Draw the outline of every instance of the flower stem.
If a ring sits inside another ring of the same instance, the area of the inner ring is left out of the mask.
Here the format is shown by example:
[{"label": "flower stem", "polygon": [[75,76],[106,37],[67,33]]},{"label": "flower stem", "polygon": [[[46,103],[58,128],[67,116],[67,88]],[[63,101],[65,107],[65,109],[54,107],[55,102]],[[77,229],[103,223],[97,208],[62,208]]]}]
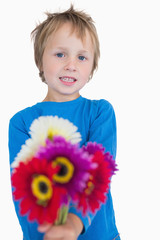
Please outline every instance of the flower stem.
[{"label": "flower stem", "polygon": [[67,220],[68,210],[68,206],[64,205],[63,205],[59,210],[58,218],[55,223],[55,225],[58,225],[65,224],[66,220]]}]

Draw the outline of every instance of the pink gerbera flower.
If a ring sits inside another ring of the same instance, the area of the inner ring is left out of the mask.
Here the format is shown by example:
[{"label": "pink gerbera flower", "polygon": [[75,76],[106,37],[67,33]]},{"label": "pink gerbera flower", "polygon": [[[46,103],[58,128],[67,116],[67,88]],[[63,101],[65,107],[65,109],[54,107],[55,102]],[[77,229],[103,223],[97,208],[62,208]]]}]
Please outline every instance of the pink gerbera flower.
[{"label": "pink gerbera flower", "polygon": [[101,152],[104,156],[105,161],[107,161],[111,170],[112,170],[112,174],[114,175],[116,173],[114,172],[118,170],[117,167],[117,166],[114,159],[113,158],[113,157],[109,152],[105,153],[105,149],[102,144],[99,144],[95,142],[88,142],[87,145],[82,147],[82,149],[91,155],[94,155],[97,151],[101,151]]},{"label": "pink gerbera flower", "polygon": [[41,224],[45,222],[52,223],[57,219],[58,210],[63,202],[63,197],[67,192],[62,188],[60,188],[54,185],[52,179],[59,169],[50,165],[46,159],[40,160],[36,158],[33,158],[29,161],[25,162],[21,162],[18,167],[13,170],[12,179],[12,184],[14,188],[13,197],[14,195],[15,200],[20,200],[20,215],[24,215],[28,214],[28,220],[30,221],[37,220],[38,223]]},{"label": "pink gerbera flower", "polygon": [[78,208],[82,209],[82,210],[85,215],[87,211],[90,211],[94,213],[100,206],[100,204],[105,202],[107,198],[107,194],[109,190],[109,186],[111,179],[111,177],[114,173],[116,169],[116,165],[115,164],[112,156],[108,153],[106,153],[105,155],[103,146],[101,144],[91,143],[91,142],[86,146],[82,148],[91,155],[92,155],[92,163],[93,163],[98,166],[97,167],[97,168],[90,170],[90,177],[87,183],[87,185],[83,192],[78,194],[77,197],[79,200]]},{"label": "pink gerbera flower", "polygon": [[100,206],[100,204],[105,202],[106,200],[106,195],[109,189],[109,185],[111,176],[111,169],[109,168],[109,164],[104,159],[104,155],[99,151],[97,151],[94,155],[92,161],[97,164],[97,168],[91,171],[90,172],[90,178],[87,183],[87,185],[83,192],[78,194],[77,197],[79,200],[78,208],[82,209],[82,210],[85,215],[87,211],[90,211],[94,213]]}]

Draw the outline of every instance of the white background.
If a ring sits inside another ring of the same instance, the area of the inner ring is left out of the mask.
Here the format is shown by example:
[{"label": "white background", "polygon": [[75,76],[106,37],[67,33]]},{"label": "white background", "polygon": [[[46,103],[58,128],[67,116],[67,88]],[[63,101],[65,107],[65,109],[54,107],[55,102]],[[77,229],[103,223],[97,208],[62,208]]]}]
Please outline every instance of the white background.
[{"label": "white background", "polygon": [[[78,0],[73,2],[76,8],[83,9],[90,14],[95,21],[101,44],[101,59],[99,63],[99,69],[92,79],[81,92],[84,97],[95,99],[103,98],[109,100],[114,107],[117,119],[118,148],[117,153],[117,161],[120,171],[113,177],[112,192],[117,223],[122,240],[160,239],[159,231],[160,201],[160,180],[159,176],[160,146],[160,86],[159,82],[160,78],[160,9],[158,0],[133,0],[100,0],[96,1]],[[8,123],[12,115],[24,108],[42,100],[45,96],[47,89],[38,76],[38,71],[34,63],[32,44],[30,38],[30,33],[34,28],[37,22],[45,19],[44,11],[51,11],[64,10],[70,7],[70,0],[45,0],[23,1],[18,0],[12,1],[5,0],[0,5],[0,72],[1,76],[0,93],[1,114],[0,123],[0,151],[1,155],[0,182],[0,222],[1,230],[0,234],[4,239],[21,240],[22,236],[11,198],[8,147]]]}]

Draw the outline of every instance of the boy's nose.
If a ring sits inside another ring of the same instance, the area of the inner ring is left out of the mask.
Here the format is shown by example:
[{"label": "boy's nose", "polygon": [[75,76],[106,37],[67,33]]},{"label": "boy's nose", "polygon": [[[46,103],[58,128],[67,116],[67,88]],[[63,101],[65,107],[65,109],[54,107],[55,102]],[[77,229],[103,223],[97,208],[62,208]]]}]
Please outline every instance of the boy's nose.
[{"label": "boy's nose", "polygon": [[72,59],[68,60],[68,61],[65,66],[65,70],[72,71],[76,71],[76,64],[75,60]]}]

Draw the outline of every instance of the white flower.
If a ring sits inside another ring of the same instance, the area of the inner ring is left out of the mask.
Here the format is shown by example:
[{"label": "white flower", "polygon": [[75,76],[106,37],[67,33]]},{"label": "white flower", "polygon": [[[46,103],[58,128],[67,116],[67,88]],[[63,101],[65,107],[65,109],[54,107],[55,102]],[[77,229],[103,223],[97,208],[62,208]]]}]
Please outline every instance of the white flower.
[{"label": "white flower", "polygon": [[59,118],[56,115],[55,117],[51,116],[42,116],[37,119],[34,120],[30,128],[30,132],[32,139],[37,138],[43,141],[47,138],[53,138],[53,136],[58,135],[62,136],[67,140],[71,141],[73,143],[77,143],[81,141],[81,136],[79,132],[77,132],[77,127],[67,119]]},{"label": "white flower", "polygon": [[25,162],[34,156],[34,155],[37,151],[38,150],[39,142],[37,141],[32,140],[34,139],[27,139],[25,143],[25,144],[22,145],[21,148],[20,152],[18,153],[13,162],[11,165],[12,168],[18,167],[19,163],[21,162]]},{"label": "white flower", "polygon": [[33,157],[37,151],[39,147],[45,145],[45,142],[47,138],[53,139],[54,136],[59,135],[57,136],[62,136],[67,140],[74,144],[80,142],[81,140],[81,134],[77,131],[77,127],[67,119],[59,118],[56,116],[41,116],[33,121],[30,127],[30,132],[31,138],[27,140],[26,140],[25,144],[21,146],[21,150],[20,151],[17,155],[12,165],[13,168],[17,167],[21,161],[26,161]]}]

